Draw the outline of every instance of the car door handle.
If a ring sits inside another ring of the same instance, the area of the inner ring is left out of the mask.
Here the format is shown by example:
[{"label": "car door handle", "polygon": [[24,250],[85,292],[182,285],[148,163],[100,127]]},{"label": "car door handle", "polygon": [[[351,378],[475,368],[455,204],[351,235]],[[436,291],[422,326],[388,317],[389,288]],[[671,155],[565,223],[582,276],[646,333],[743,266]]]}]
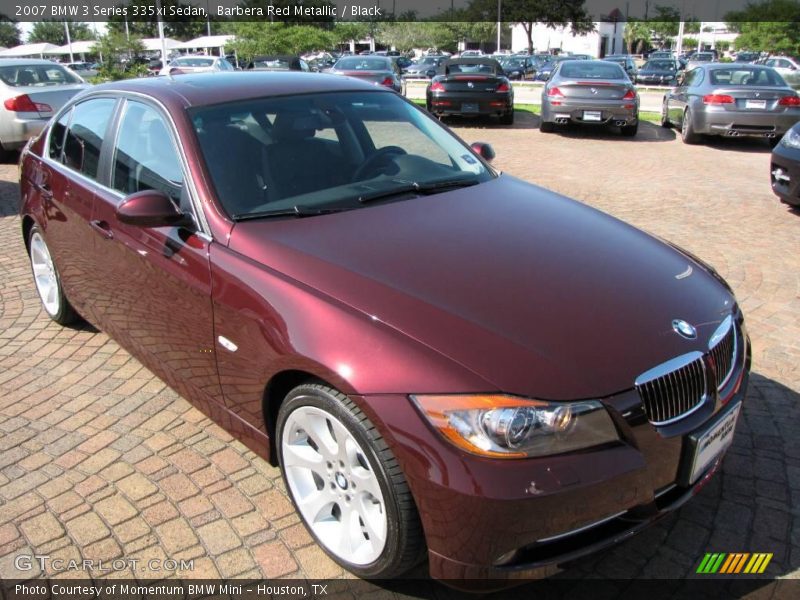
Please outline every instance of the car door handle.
[{"label": "car door handle", "polygon": [[53,198],[53,194],[52,190],[48,181],[45,181],[38,185],[41,197],[47,200],[51,200]]},{"label": "car door handle", "polygon": [[108,223],[104,221],[98,220],[90,220],[90,226],[99,234],[106,239],[113,239],[114,235]]}]

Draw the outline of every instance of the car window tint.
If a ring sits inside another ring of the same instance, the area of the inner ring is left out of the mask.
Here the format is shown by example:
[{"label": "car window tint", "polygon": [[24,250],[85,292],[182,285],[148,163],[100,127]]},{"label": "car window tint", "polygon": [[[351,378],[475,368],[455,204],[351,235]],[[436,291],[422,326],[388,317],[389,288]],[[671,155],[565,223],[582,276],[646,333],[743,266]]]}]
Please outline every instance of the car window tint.
[{"label": "car window tint", "polygon": [[67,133],[64,145],[64,163],[69,167],[76,170],[90,178],[95,179],[97,174],[102,145],[108,124],[117,101],[109,98],[98,98],[79,103],[73,109],[72,120]]},{"label": "car window tint", "polygon": [[156,110],[148,105],[134,101],[128,101],[121,121],[114,158],[113,179],[113,188],[125,194],[130,194],[145,190],[158,190],[164,192],[180,205],[184,179],[180,160],[165,120]]},{"label": "car window tint", "polygon": [[717,69],[710,73],[710,80],[713,85],[730,85],[753,86],[781,86],[786,84],[778,74],[770,69],[739,68]]},{"label": "car window tint", "polygon": [[561,66],[560,76],[566,78],[605,79],[621,79],[625,77],[623,70],[619,65],[607,62],[566,62]]},{"label": "car window tint", "polygon": [[49,142],[48,155],[51,159],[58,161],[62,161],[62,154],[64,146],[64,141],[72,110],[68,110],[51,127]]},{"label": "car window tint", "polygon": [[362,121],[367,130],[375,148],[382,148],[388,146],[400,146],[410,153],[424,157],[430,160],[443,165],[450,165],[450,157],[446,152],[410,122],[398,119],[389,111],[380,111],[366,105],[353,107],[353,111]]}]

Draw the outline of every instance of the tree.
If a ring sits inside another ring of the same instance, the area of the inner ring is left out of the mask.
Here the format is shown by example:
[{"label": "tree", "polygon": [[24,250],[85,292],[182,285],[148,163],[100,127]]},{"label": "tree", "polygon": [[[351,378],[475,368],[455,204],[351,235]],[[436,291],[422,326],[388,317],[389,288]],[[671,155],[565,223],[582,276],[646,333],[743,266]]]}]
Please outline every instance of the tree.
[{"label": "tree", "polygon": [[[176,39],[186,41],[206,34],[207,28],[206,22],[190,15],[181,15],[170,18],[174,20],[164,22],[164,28],[165,36]],[[158,37],[157,17],[154,15],[149,17],[139,17],[135,20],[127,19],[127,33],[134,37],[149,38]],[[120,33],[126,33],[125,22],[127,17],[119,16],[110,16],[108,23],[108,30]],[[171,7],[187,9],[193,3],[178,0],[162,0],[162,5],[167,11]],[[154,5],[153,0],[132,0],[128,5],[128,14],[132,13],[132,7],[136,6],[142,8]]]},{"label": "tree", "polygon": [[333,32],[317,27],[306,25],[286,25],[282,23],[256,22],[236,22],[231,24],[231,31],[236,37],[231,45],[240,57],[251,57],[261,54],[299,54],[315,50],[328,49],[336,44],[337,38]]},{"label": "tree", "polygon": [[103,63],[97,77],[102,80],[116,80],[139,76],[146,74],[146,67],[140,59],[144,56],[145,49],[139,38],[134,36],[129,38],[123,33],[109,30],[105,35],[99,38],[93,49],[103,57]]},{"label": "tree", "polygon": [[[519,23],[523,28],[527,37],[529,52],[533,52],[533,31],[535,24],[544,22],[550,28],[569,27],[573,33],[578,34],[588,33],[594,30],[594,25],[584,6],[584,0],[503,0],[501,10],[501,20],[506,23]],[[472,0],[467,10],[471,17],[472,22],[483,22],[489,23],[497,21],[497,0]]]},{"label": "tree", "polygon": [[5,47],[13,47],[21,44],[21,33],[19,27],[15,22],[7,21],[0,21],[0,46]]},{"label": "tree", "polygon": [[650,26],[647,22],[631,19],[626,22],[623,34],[623,38],[629,54],[641,53],[642,47],[651,45],[651,31]]},{"label": "tree", "polygon": [[[67,44],[67,40],[64,22],[48,20],[34,23],[33,27],[28,36],[28,43],[49,43],[61,46]],[[68,22],[71,41],[92,40],[96,37],[94,32],[87,23],[79,22]]]},{"label": "tree", "polygon": [[753,51],[765,51],[776,53],[796,54],[800,52],[800,29],[796,26],[800,19],[800,6],[792,0],[768,0],[759,4],[749,5],[742,11],[728,13],[725,17],[729,30],[739,33],[735,43],[736,49],[745,49]]}]

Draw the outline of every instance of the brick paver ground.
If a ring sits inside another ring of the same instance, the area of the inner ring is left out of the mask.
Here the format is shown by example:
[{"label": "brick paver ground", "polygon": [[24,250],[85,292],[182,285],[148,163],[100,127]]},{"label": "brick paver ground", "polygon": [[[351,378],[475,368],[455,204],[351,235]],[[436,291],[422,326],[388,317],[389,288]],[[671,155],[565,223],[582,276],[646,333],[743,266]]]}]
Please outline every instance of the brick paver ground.
[{"label": "brick paver ground", "polygon": [[[140,563],[115,575],[164,576],[147,571],[147,559],[194,559],[194,571],[173,573],[198,577],[346,577],[312,542],[291,506],[277,471],[256,457],[152,375],[107,336],[90,328],[66,329],[49,322],[39,305],[19,233],[17,169],[8,163],[0,167],[0,577],[46,575],[36,567],[21,574],[15,567],[14,556],[36,553],[66,560],[136,558]],[[513,128],[450,123],[467,140],[494,143],[500,169],[579,199],[677,243],[712,263],[733,286],[746,314],[754,351],[752,384],[734,443],[720,475],[680,512],[624,544],[569,571],[574,576],[629,578],[680,578],[691,575],[705,551],[773,551],[770,575],[798,578],[800,566],[800,216],[775,201],[768,184],[769,150],[762,142],[722,141],[694,147],[682,145],[672,132],[644,123],[635,141],[596,131],[540,135],[535,117],[524,114]]]}]

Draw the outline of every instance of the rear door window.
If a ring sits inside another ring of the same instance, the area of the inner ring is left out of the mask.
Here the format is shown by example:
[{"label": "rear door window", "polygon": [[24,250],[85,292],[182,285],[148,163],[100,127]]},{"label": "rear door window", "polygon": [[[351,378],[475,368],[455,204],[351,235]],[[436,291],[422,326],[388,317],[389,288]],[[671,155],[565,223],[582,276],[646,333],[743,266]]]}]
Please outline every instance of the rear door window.
[{"label": "rear door window", "polygon": [[100,157],[109,122],[114,111],[116,100],[109,98],[98,98],[81,102],[74,107],[72,113],[72,119],[67,132],[63,150],[63,161],[65,165],[92,179],[97,178]]}]

